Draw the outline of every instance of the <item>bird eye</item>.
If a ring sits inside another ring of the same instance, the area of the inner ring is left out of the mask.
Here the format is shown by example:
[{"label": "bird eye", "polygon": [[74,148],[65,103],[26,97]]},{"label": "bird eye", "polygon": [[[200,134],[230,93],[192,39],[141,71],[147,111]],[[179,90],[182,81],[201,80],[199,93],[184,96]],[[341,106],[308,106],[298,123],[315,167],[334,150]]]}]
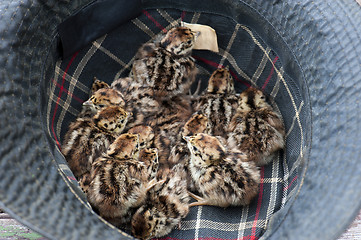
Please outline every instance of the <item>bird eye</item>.
[{"label": "bird eye", "polygon": [[198,150],[194,145],[193,147],[193,151],[197,151]]}]

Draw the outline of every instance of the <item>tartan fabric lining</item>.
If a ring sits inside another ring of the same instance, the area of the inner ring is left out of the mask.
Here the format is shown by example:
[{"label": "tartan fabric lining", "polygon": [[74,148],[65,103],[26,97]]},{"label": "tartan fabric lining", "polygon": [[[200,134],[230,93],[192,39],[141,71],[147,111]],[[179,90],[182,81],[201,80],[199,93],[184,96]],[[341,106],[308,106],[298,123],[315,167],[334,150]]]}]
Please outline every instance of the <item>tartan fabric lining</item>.
[{"label": "tartan fabric lining", "polygon": [[[167,237],[161,239],[259,239],[267,228],[267,223],[274,213],[281,209],[296,192],[298,180],[298,171],[304,152],[303,107],[304,103],[299,92],[299,87],[284,71],[278,56],[262,40],[258,35],[246,26],[235,22],[229,18],[208,13],[193,13],[172,9],[147,9],[137,18],[98,39],[87,47],[74,54],[69,58],[57,62],[54,71],[54,75],[49,78],[47,115],[48,123],[47,130],[60,150],[62,138],[67,130],[69,123],[75,119],[81,108],[81,103],[88,98],[91,85],[94,77],[110,83],[115,79],[128,75],[136,51],[140,44],[151,41],[160,33],[178,25],[181,20],[192,23],[206,24],[215,28],[218,35],[219,53],[204,51],[194,51],[193,56],[196,60],[202,87],[206,87],[208,78],[215,68],[228,65],[235,80],[236,91],[240,92],[250,86],[257,86],[275,99],[273,106],[281,112],[285,123],[287,135],[287,142],[286,151],[281,151],[273,163],[261,168],[261,177],[260,193],[250,205],[245,207],[232,207],[225,209],[207,206],[193,207],[187,217],[182,221],[180,230],[176,229]],[[77,183],[69,168],[61,163],[61,170],[76,186]],[[121,38],[124,33],[128,34],[127,38]]]}]

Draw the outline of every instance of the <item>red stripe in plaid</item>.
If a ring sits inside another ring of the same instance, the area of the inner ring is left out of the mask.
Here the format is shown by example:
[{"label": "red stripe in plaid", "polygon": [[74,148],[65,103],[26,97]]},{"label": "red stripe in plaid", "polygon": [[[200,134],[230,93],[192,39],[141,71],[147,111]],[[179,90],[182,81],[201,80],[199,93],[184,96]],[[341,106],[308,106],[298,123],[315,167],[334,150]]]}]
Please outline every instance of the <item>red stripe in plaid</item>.
[{"label": "red stripe in plaid", "polygon": [[283,188],[283,191],[287,191],[296,180],[297,180],[298,176],[295,176],[287,187]]},{"label": "red stripe in plaid", "polygon": [[193,55],[192,57],[196,59],[197,60],[201,61],[213,67],[218,68],[223,68],[224,66],[217,63],[201,57]]},{"label": "red stripe in plaid", "polygon": [[259,195],[257,205],[256,213],[255,218],[253,224],[251,235],[251,236],[250,240],[254,240],[258,238],[256,237],[255,236],[256,232],[257,224],[258,219],[261,207],[263,195],[264,175],[264,167],[261,167],[261,175],[260,184]]},{"label": "red stripe in plaid", "polygon": [[247,87],[250,87],[251,85],[249,83],[242,80],[238,78],[238,76],[232,71],[230,71],[230,73],[235,80],[241,83]]},{"label": "red stripe in plaid", "polygon": [[168,31],[158,22],[145,10],[142,10],[142,11],[151,21],[165,33]]},{"label": "red stripe in plaid", "polygon": [[183,21],[186,13],[185,11],[182,11],[181,16],[181,21]]},{"label": "red stripe in plaid", "polygon": [[61,149],[61,146],[57,138],[54,128],[55,117],[59,106],[59,102],[62,94],[64,90],[64,87],[63,87],[65,80],[66,75],[71,65],[75,58],[78,54],[78,52],[76,52],[72,57],[69,62],[64,72],[62,79],[62,85],[61,83],[60,89],[57,100],[54,110],[51,125],[51,129],[55,140],[57,145],[58,145],[59,149]]},{"label": "red stripe in plaid", "polygon": [[76,181],[76,178],[72,176],[67,176],[68,179],[72,181]]},{"label": "red stripe in plaid", "polygon": [[[247,240],[252,239],[256,240],[258,239],[257,237],[249,236],[244,236],[240,238],[232,238],[234,239],[228,238],[222,238],[206,237],[202,237],[195,239],[198,240]],[[153,238],[153,240],[196,240],[194,239],[184,239],[168,237],[163,237],[165,238]]]},{"label": "red stripe in plaid", "polygon": [[[72,94],[66,89],[63,87],[64,91],[69,95],[75,100],[79,102],[79,103],[83,103],[85,101]],[[61,85],[58,83],[53,79],[52,80],[54,84],[56,84],[57,87],[61,88]]]},{"label": "red stripe in plaid", "polygon": [[[207,59],[205,59],[201,57],[193,55],[192,57],[209,65],[216,68],[224,68],[224,66],[215,62],[211,61]],[[238,78],[237,74],[230,70],[230,73],[235,80],[239,82],[248,87],[252,86],[249,83],[242,80]]]},{"label": "red stripe in plaid", "polygon": [[271,71],[263,86],[262,85],[262,90],[264,90],[272,77],[272,76],[274,72],[274,64],[278,61],[279,57],[277,55],[273,61],[273,63]]}]

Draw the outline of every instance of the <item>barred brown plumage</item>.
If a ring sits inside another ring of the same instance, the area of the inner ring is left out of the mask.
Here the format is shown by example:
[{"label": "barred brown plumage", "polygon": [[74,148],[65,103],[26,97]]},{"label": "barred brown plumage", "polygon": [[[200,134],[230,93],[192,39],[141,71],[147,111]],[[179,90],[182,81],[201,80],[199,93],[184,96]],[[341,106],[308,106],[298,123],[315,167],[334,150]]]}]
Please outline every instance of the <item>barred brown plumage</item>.
[{"label": "barred brown plumage", "polygon": [[144,162],[144,163],[148,169],[149,177],[150,175],[150,180],[156,177],[158,170],[159,166],[158,153],[158,149],[156,148],[150,148],[153,146],[154,140],[154,133],[153,129],[149,126],[141,125],[139,125],[129,129],[128,133],[137,134],[138,134],[139,138],[139,150],[140,148],[139,159],[140,161]]},{"label": "barred brown plumage", "polygon": [[197,69],[195,65],[195,60],[190,56],[194,43],[195,39],[198,34],[193,32],[188,28],[184,27],[177,27],[169,30],[159,43],[147,43],[141,46],[135,56],[135,60],[132,67],[131,75],[134,80],[139,83],[153,88],[155,95],[159,98],[168,98],[180,94],[187,93],[191,85],[194,81],[197,73]]},{"label": "barred brown plumage", "polygon": [[[241,101],[235,92],[233,79],[228,68],[217,69],[211,74],[206,91],[199,97],[188,95],[189,88],[194,81],[197,72],[194,60],[190,56],[195,35],[187,28],[179,27],[169,30],[159,43],[148,43],[139,48],[129,77],[116,79],[110,86],[97,80],[93,84],[93,95],[106,96],[100,92],[112,91],[120,96],[125,110],[132,113],[126,128],[127,134],[122,135],[123,139],[118,138],[109,148],[106,154],[101,155],[92,166],[92,174],[81,178],[90,186],[87,193],[89,202],[98,214],[117,227],[122,228],[131,223],[133,236],[144,239],[163,236],[171,231],[189,211],[189,206],[210,205],[225,207],[233,205],[248,205],[257,194],[260,181],[260,172],[249,153],[240,151],[235,142],[242,129],[237,127],[238,121],[233,117],[238,112]],[[99,111],[103,106],[92,97],[88,102],[93,112]],[[133,143],[130,136],[138,135],[138,144]],[[234,134],[230,131],[232,120],[235,124]],[[190,195],[198,201],[189,204]],[[201,198],[191,191],[201,193]],[[113,103],[104,101],[108,106]]]},{"label": "barred brown plumage", "polygon": [[189,170],[194,181],[196,190],[202,195],[202,198],[192,193],[189,194],[198,201],[190,204],[190,206],[205,205],[210,205],[223,207],[243,205],[249,204],[254,197],[258,194],[260,179],[260,171],[253,162],[248,162],[246,154],[239,152],[228,152],[216,137],[203,133],[199,133],[190,137],[185,137],[191,154],[189,165]]},{"label": "barred brown plumage", "polygon": [[174,227],[179,226],[181,219],[187,215],[189,211],[188,203],[190,199],[187,190],[186,173],[182,165],[178,164],[164,173],[162,177],[164,183],[160,185],[157,185],[149,191],[149,195],[145,204],[138,209],[134,215],[131,223],[133,236],[142,239],[149,239],[155,237],[160,237],[169,233]]},{"label": "barred brown plumage", "polygon": [[[120,92],[114,89],[108,88],[101,88],[92,93],[89,99],[83,103],[82,109],[78,116],[79,117],[86,118],[90,118],[96,114],[99,110],[107,106],[118,106],[124,108],[125,106],[125,102],[123,94]],[[93,84],[93,88],[96,89],[96,85],[101,84],[101,83],[96,82]]]},{"label": "barred brown plumage", "polygon": [[233,79],[227,67],[214,70],[209,80],[207,90],[202,94],[198,100],[195,105],[195,110],[197,114],[201,114],[205,116],[208,120],[206,128],[205,133],[212,135],[226,137],[225,133],[227,128],[236,109],[238,104],[238,98],[235,93]]},{"label": "barred brown plumage", "polygon": [[256,88],[249,88],[240,94],[239,101],[239,106],[229,125],[228,132],[228,145],[232,148],[237,148],[248,155],[250,160],[255,161],[259,166],[267,164],[272,160],[272,156],[275,152],[284,148],[285,142],[285,128],[280,115],[275,111],[273,109],[271,105],[267,103],[265,94],[260,90]]},{"label": "barred brown plumage", "polygon": [[121,134],[127,122],[128,117],[128,113],[118,106],[110,106],[103,108],[91,118],[85,117],[79,117],[69,125],[69,128],[64,138],[61,150],[71,169],[75,177],[80,180],[84,174],[89,173],[92,162],[103,153],[119,134]]},{"label": "barred brown plumage", "polygon": [[208,118],[202,114],[194,114],[185,124],[182,132],[182,136],[190,136],[194,135],[198,133],[204,133],[206,130],[208,123]]},{"label": "barred brown plumage", "polygon": [[182,143],[182,138],[181,134],[180,134],[185,123],[188,120],[192,113],[192,110],[189,98],[189,96],[183,94],[161,101],[161,107],[162,111],[157,114],[154,119],[149,124],[154,127],[155,131],[155,136],[154,145],[159,151],[159,156],[160,170],[165,169],[172,168],[175,164],[179,163],[179,160],[183,161],[183,158],[177,158],[171,155],[172,149]]},{"label": "barred brown plumage", "polygon": [[139,154],[139,135],[126,133],[119,136],[109,147],[107,153],[100,157],[92,164],[91,175],[91,180],[87,195],[88,201],[97,212],[103,217],[118,227],[130,220],[131,210],[143,204],[149,190],[156,184],[156,180],[150,178],[151,172],[144,162],[138,160]]},{"label": "barred brown plumage", "polygon": [[141,149],[145,148],[149,148],[153,145],[154,139],[154,132],[152,127],[144,125],[137,125],[139,126],[132,127],[132,128],[128,130],[128,133],[134,134],[138,134],[139,136],[139,148]]},{"label": "barred brown plumage", "polygon": [[132,78],[128,77],[126,78],[121,78],[117,79],[111,84],[111,88],[115,89],[119,91],[124,95],[125,103],[125,109],[132,113],[127,128],[129,129],[135,126],[140,125],[147,125],[147,123],[155,118],[155,114],[160,111],[161,107],[154,94],[153,88],[135,81]]}]

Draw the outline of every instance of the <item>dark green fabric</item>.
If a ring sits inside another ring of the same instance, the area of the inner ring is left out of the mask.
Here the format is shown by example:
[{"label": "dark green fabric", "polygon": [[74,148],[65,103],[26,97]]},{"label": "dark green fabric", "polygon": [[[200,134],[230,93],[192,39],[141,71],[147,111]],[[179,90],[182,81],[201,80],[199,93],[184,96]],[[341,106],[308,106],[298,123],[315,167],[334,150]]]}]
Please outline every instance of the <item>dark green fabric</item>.
[{"label": "dark green fabric", "polygon": [[[143,2],[143,17],[150,13],[164,28],[169,22],[155,9],[167,9],[167,12],[188,13],[200,12],[202,17],[212,15],[225,18],[224,33],[218,36],[224,40],[223,48],[231,36],[227,30],[230,22],[250,29],[262,46],[268,47],[272,61],[279,58],[274,64],[284,77],[286,85],[275,100],[286,122],[287,130],[302,125],[292,141],[287,141],[286,158],[281,160],[282,164],[292,163],[294,175],[281,174],[288,180],[277,190],[286,194],[285,201],[280,203],[281,207],[272,212],[272,218],[263,225],[266,229],[254,227],[255,220],[251,222],[251,236],[272,239],[336,239],[345,229],[359,211],[361,195],[361,166],[358,162],[361,155],[359,135],[360,124],[359,99],[361,72],[361,46],[359,42],[361,34],[361,9],[354,0],[346,0],[341,3],[330,0],[324,1],[232,1],[228,0],[210,1],[192,1],[151,0]],[[1,84],[0,93],[2,126],[0,130],[0,207],[34,230],[51,239],[129,239],[124,234],[103,222],[87,206],[73,181],[57,146],[67,125],[79,108],[80,102],[76,100],[68,106],[61,103],[68,90],[82,101],[86,96],[91,80],[68,82],[70,76],[56,72],[61,69],[74,74],[77,61],[84,58],[81,51],[60,62],[58,45],[57,26],[92,1],[85,0],[59,1],[11,1],[5,0],[0,2],[0,78]],[[183,239],[218,236],[219,229],[198,228],[205,222],[199,222],[198,227],[183,225],[185,233],[175,233],[174,238]],[[214,211],[202,210],[202,219],[208,220],[217,217],[219,222],[234,221]],[[197,53],[199,66],[210,69],[203,59],[214,59],[205,53]],[[253,54],[241,64],[243,70],[252,69]],[[100,74],[107,82],[115,77],[114,70]],[[124,56],[125,63],[130,62],[132,54],[137,49],[129,49]],[[262,199],[268,203],[267,199],[273,199],[271,192],[265,191]],[[236,52],[231,55],[238,61],[246,54]],[[160,31],[158,26],[149,24],[154,34]],[[197,211],[190,214],[189,218],[199,219]],[[211,25],[213,18],[198,20]],[[229,239],[228,230],[218,238]],[[104,60],[98,68],[105,68],[109,60]],[[268,79],[268,75],[259,83],[261,88]],[[257,52],[255,49],[244,49],[245,53]],[[246,85],[242,83],[237,86],[240,92]],[[222,33],[222,20],[217,25]],[[150,35],[137,41],[147,41]],[[100,46],[110,48],[104,41]],[[125,25],[116,31],[126,30]],[[71,87],[80,92],[71,92]],[[265,92],[272,92],[266,87]]]},{"label": "dark green fabric", "polygon": [[[165,31],[181,21],[211,25],[218,34],[219,53],[213,53],[209,51],[194,50],[192,55],[195,59],[199,72],[197,79],[202,81],[203,90],[207,85],[210,75],[218,67],[228,66],[231,73],[234,78],[236,91],[240,92],[251,85],[259,87],[274,99],[283,116],[286,127],[289,131],[287,140],[289,148],[293,148],[293,152],[279,153],[272,164],[261,168],[262,182],[260,186],[260,193],[248,207],[232,207],[225,209],[207,206],[202,208],[192,207],[187,217],[182,221],[181,229],[175,229],[168,237],[175,239],[208,238],[206,237],[237,239],[241,237],[258,238],[264,234],[267,223],[275,212],[282,208],[293,196],[297,186],[298,168],[294,167],[299,158],[302,135],[302,131],[306,131],[305,126],[294,124],[295,118],[295,111],[290,100],[292,99],[298,109],[304,102],[299,93],[298,85],[289,85],[294,81],[282,72],[282,64],[274,51],[267,50],[267,45],[260,39],[258,35],[246,26],[238,23],[230,18],[214,13],[191,12],[175,9],[153,9],[149,8],[143,11],[142,15],[100,38],[82,50],[63,60],[58,62],[59,69],[47,78],[51,80],[49,87],[49,103],[45,104],[48,108],[48,130],[53,138],[56,145],[61,148],[58,139],[62,139],[68,128],[69,123],[75,119],[81,109],[81,105],[89,96],[89,87],[94,77],[108,82],[109,84],[120,76],[128,76],[131,64],[136,51],[141,44],[156,38]],[[69,179],[74,179],[74,175],[68,175],[71,171],[60,162],[63,170]],[[303,110],[299,121],[304,122],[309,113]],[[292,96],[287,91],[287,87],[292,87]],[[60,126],[60,131],[52,131],[56,126]],[[197,86],[196,82],[193,87]]]},{"label": "dark green fabric", "polygon": [[103,0],[101,1],[97,1],[82,9],[78,12],[61,23],[58,27],[62,57],[67,58],[99,37],[113,30],[117,27],[126,22],[127,22],[141,14],[141,0],[135,0],[130,1],[124,0],[123,1],[117,0]]}]

